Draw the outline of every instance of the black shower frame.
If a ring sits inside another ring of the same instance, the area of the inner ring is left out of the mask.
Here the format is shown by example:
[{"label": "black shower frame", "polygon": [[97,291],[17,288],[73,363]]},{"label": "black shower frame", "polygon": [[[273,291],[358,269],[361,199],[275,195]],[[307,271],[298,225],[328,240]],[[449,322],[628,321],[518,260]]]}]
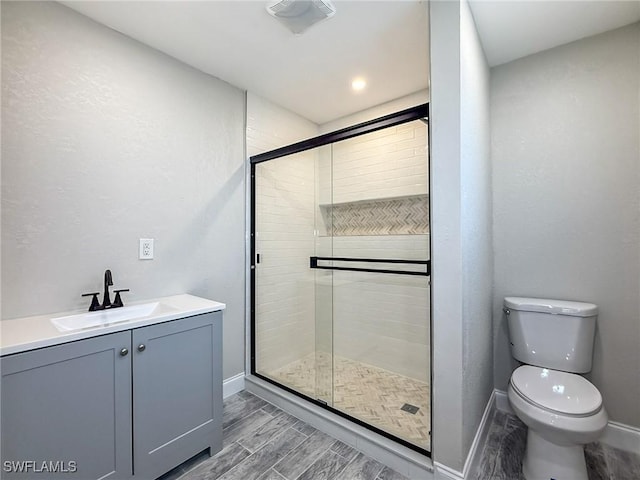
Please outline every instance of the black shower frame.
[{"label": "black shower frame", "polygon": [[[256,191],[255,172],[257,164],[327,145],[412,121],[422,119],[428,122],[429,116],[429,104],[426,103],[375,119],[305,140],[267,152],[250,157],[250,202],[251,206],[250,225],[250,287],[251,291],[250,300],[250,325],[251,329],[250,342],[251,374],[282,389],[350,421],[398,443],[425,456],[431,458],[431,452],[370,424],[330,406],[324,401],[311,397],[256,372],[255,309],[256,284],[255,280],[256,264],[260,262],[257,256],[255,241],[256,213]],[[433,425],[432,408],[430,408],[430,425]],[[428,261],[428,276],[430,277],[430,261]],[[430,431],[430,444],[432,445],[432,436]]]}]

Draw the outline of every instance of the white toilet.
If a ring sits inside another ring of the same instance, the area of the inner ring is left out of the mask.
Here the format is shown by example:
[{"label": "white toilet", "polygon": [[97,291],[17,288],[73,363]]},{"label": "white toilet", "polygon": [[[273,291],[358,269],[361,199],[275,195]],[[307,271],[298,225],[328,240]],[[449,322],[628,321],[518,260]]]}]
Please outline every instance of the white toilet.
[{"label": "white toilet", "polygon": [[594,304],[569,301],[518,297],[505,297],[504,310],[507,315],[512,356],[524,364],[512,373],[508,389],[508,398],[516,414],[528,427],[526,451],[523,461],[523,474],[527,480],[588,480],[583,446],[596,440],[605,429],[608,419],[600,393],[596,387],[580,375],[591,370],[597,308]]}]

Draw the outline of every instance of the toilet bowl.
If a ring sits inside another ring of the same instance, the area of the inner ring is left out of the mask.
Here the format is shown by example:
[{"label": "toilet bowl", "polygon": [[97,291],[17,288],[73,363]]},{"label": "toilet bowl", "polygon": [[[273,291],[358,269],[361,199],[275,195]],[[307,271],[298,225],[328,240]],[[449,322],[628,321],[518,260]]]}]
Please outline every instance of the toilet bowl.
[{"label": "toilet bowl", "polygon": [[512,373],[508,390],[508,398],[517,416],[528,426],[527,441],[522,468],[526,480],[588,480],[583,446],[597,439],[604,430],[608,420],[601,395],[597,388],[580,375],[591,371],[595,331],[598,308],[596,304],[567,300],[521,297],[504,297],[504,311],[508,322],[511,351],[514,358],[524,364]]},{"label": "toilet bowl", "polygon": [[582,376],[571,373],[529,365],[523,365],[515,370],[511,377],[508,389],[508,397],[512,407],[517,415],[528,427],[527,444],[523,466],[523,474],[527,480],[588,480],[583,445],[597,440],[607,425],[608,417],[602,402],[602,397],[598,389]]}]

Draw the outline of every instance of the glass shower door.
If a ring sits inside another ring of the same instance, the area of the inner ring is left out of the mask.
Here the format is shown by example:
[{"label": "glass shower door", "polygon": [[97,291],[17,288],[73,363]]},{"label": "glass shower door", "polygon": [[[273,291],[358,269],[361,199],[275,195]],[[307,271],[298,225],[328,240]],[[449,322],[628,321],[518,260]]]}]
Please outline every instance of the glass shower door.
[{"label": "glass shower door", "polygon": [[254,199],[253,230],[254,234],[253,373],[303,396],[419,451],[430,451],[430,309],[429,172],[426,123],[418,118],[288,155],[276,156],[253,166]]},{"label": "glass shower door", "polygon": [[331,168],[324,168],[326,180],[320,175],[321,183],[331,184],[330,202],[319,202],[322,214],[315,217],[325,223],[315,227],[320,233],[327,225],[327,255],[316,264],[332,269],[333,381],[333,408],[412,445],[428,450],[430,446],[430,337],[429,226],[427,126],[422,120],[414,121],[365,134],[332,144]]},{"label": "glass shower door", "polygon": [[253,300],[253,361],[255,373],[299,393],[326,404],[332,404],[333,371],[332,366],[333,346],[332,317],[332,273],[325,271],[317,272],[309,268],[309,259],[331,244],[316,241],[317,192],[321,187],[317,181],[318,158],[330,158],[331,145],[327,145],[255,165],[253,170],[254,194],[254,276],[255,280]]}]

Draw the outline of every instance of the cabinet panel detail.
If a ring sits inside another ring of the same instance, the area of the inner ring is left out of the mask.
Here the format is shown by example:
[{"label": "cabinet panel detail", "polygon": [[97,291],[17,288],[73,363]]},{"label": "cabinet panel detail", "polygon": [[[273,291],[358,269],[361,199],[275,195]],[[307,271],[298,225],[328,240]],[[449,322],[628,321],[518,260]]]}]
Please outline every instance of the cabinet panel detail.
[{"label": "cabinet panel detail", "polygon": [[212,455],[221,449],[222,364],[221,347],[221,312],[215,312],[133,330],[133,391],[134,445],[134,467],[136,476],[143,478],[154,478],[186,460],[200,451],[209,448]]},{"label": "cabinet panel detail", "polygon": [[127,331],[8,356],[2,358],[2,478],[92,479],[129,478],[132,472],[131,451],[131,358],[120,354],[121,349],[131,344],[131,332]]}]

